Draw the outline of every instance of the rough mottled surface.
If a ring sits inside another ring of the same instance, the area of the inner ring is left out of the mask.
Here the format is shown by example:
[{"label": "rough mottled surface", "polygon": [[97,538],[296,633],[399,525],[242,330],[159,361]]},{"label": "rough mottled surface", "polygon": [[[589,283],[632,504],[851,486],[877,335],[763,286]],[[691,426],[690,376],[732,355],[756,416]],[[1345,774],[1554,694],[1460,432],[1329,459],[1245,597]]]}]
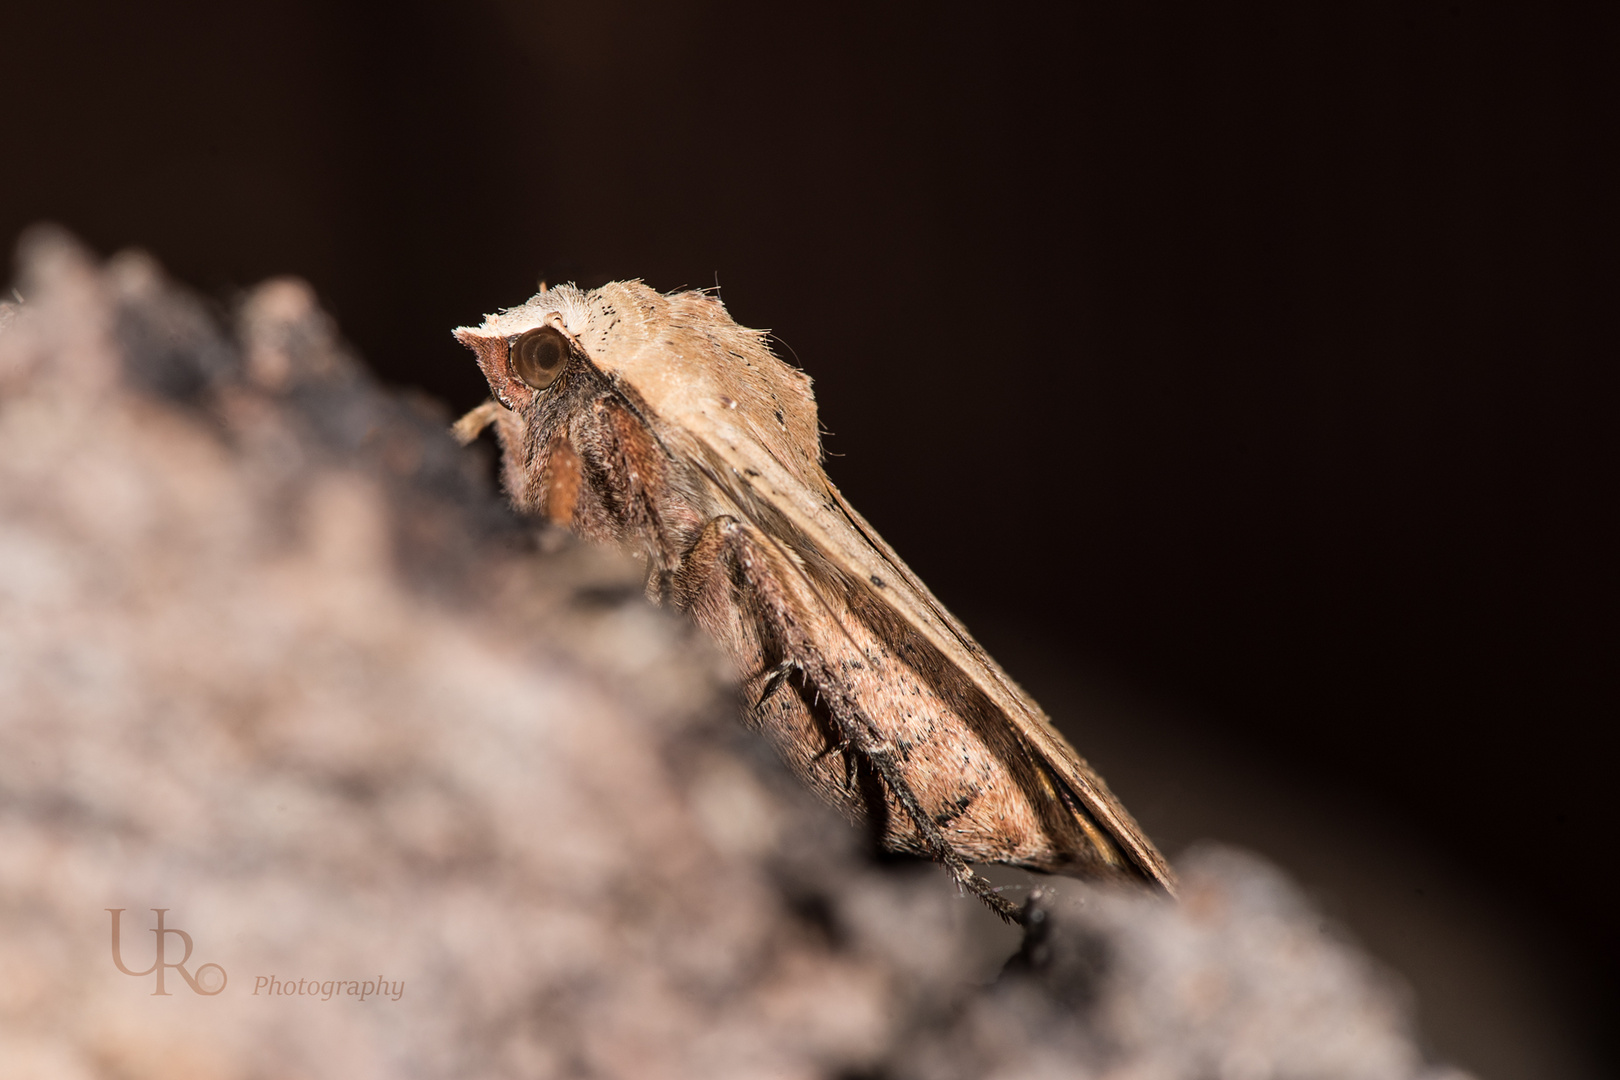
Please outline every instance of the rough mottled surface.
[{"label": "rough mottled surface", "polygon": [[1459,1071],[1426,1068],[1403,1020],[1409,1006],[1400,986],[1312,909],[1292,883],[1256,856],[1224,847],[1202,846],[1176,862],[1185,886],[1179,904],[1106,890],[1066,888],[1041,900],[1037,918],[997,986],[970,999],[951,1024],[926,1033],[896,1072],[903,1077],[934,1080],[1092,1076],[1134,1080],[1185,1078],[1324,1080],[1378,1080],[1391,1077],[1463,1080]]},{"label": "rough mottled surface", "polygon": [[[0,307],[0,972],[0,1074],[8,1078],[730,1076],[1416,1077],[1424,1074],[1398,985],[1332,932],[1276,873],[1249,857],[1212,850],[1184,861],[1185,904],[1059,883],[1008,974],[986,987],[996,963],[975,927],[989,917],[931,866],[873,862],[863,840],[823,812],[739,729],[723,664],[687,626],[644,605],[637,569],[509,518],[432,408],[377,389],[296,281],[260,286],[228,321],[164,282],[149,260],[123,255],[102,267],[61,237],[37,234],[24,255],[21,307]],[[108,908],[123,908],[122,957],[132,971],[151,965],[158,907],[196,945],[186,969],[217,963],[229,982],[207,997],[169,971],[166,997],[113,966]],[[321,993],[269,996],[259,977],[320,985]]]}]

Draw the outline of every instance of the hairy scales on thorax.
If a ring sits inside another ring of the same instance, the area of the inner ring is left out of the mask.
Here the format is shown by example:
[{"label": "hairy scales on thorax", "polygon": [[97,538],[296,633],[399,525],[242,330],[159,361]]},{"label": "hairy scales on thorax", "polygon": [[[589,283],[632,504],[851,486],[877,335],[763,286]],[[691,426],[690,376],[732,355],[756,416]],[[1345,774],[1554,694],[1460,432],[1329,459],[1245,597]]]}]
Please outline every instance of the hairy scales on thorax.
[{"label": "hairy scales on thorax", "polygon": [[474,351],[495,396],[456,425],[464,441],[493,423],[502,447],[504,486],[519,509],[546,516],[593,540],[618,544],[649,563],[649,596],[688,612],[731,655],[743,680],[749,717],[808,783],[852,818],[872,824],[888,847],[935,857],[1005,916],[1012,909],[967,868],[966,862],[1003,862],[1047,871],[1175,885],[1165,862],[1103,782],[831,484],[824,472],[810,379],[772,354],[760,332],[735,325],[717,299],[699,291],[660,294],[638,282],[619,282],[588,292],[564,285],[455,333]]}]

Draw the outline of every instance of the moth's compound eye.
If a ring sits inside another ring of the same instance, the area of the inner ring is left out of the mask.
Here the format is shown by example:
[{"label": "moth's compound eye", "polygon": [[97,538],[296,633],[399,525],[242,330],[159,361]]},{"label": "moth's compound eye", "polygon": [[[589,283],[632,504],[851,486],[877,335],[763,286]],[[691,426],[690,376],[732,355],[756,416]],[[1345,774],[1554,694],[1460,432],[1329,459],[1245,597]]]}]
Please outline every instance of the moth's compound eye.
[{"label": "moth's compound eye", "polygon": [[569,355],[569,345],[563,334],[551,325],[529,330],[508,341],[509,359],[515,373],[530,387],[539,390],[549,387],[563,370]]}]

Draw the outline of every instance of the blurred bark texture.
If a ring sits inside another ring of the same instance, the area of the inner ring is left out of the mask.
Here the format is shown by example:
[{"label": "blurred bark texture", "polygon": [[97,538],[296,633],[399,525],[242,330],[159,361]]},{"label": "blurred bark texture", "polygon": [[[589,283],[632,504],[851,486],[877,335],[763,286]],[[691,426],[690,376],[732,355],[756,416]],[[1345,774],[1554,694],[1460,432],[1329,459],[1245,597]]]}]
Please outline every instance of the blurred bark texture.
[{"label": "blurred bark texture", "polygon": [[[872,859],[865,841],[811,803],[735,723],[728,672],[688,626],[644,604],[635,566],[514,519],[489,489],[477,454],[453,447],[435,406],[377,387],[298,281],[273,281],[249,293],[228,317],[166,282],[151,260],[127,253],[101,265],[61,234],[36,231],[23,245],[18,302],[0,311],[0,1076],[22,1078],[771,1077],[1427,1078],[1458,1075],[1423,1063],[1400,986],[1330,928],[1272,868],[1242,853],[1210,848],[1181,860],[1187,895],[1179,905],[1058,881],[1036,892],[1024,947],[994,983],[971,925],[980,915],[931,867]],[[110,909],[121,909],[123,966],[145,971],[164,941],[166,992],[115,967]]]}]

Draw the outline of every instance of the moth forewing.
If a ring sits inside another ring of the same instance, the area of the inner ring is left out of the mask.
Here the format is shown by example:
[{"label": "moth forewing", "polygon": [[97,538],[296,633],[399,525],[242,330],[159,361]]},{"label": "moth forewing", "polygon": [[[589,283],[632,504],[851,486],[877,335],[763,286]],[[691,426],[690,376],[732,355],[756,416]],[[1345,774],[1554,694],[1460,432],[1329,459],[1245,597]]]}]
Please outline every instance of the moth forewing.
[{"label": "moth forewing", "polygon": [[1174,894],[1176,880],[1170,866],[1095,770],[1075,751],[1039,706],[999,666],[854,508],[834,489],[833,494],[839,508],[864,541],[894,572],[906,588],[897,592],[912,603],[897,604],[915,629],[929,637],[991,698],[1004,715],[1063,782],[1112,841],[1120,846],[1135,871]]},{"label": "moth forewing", "polygon": [[[869,587],[988,696],[1006,721],[1028,741],[1028,750],[1046,764],[1077,799],[1082,828],[1108,862],[1138,873],[1173,891],[1174,879],[1169,867],[1096,773],[1066,742],[1049,720],[933,596],[893,550],[822,475],[818,491],[803,482],[772,454],[759,455],[759,447],[734,433],[730,425],[716,424],[708,448],[723,464],[712,475],[757,525],[778,515],[791,521],[793,530],[769,529],[792,538],[792,546],[806,557],[831,561],[844,570],[854,588]],[[704,427],[688,418],[688,430],[702,431]]]},{"label": "moth forewing", "polygon": [[[565,285],[454,333],[475,352],[500,406],[485,405],[457,425],[464,439],[493,421],[502,445],[508,490],[520,508],[551,513],[566,503],[575,529],[598,538],[614,537],[648,555],[658,577],[649,591],[689,611],[730,653],[743,677],[753,721],[773,736],[788,762],[834,804],[877,825],[887,845],[932,855],[1005,915],[1009,906],[966,869],[965,861],[1014,863],[1048,871],[1133,878],[1174,890],[1170,869],[1117,800],[1022,690],[1006,675],[831,484],[824,473],[809,378],[770,353],[761,333],[737,326],[716,299],[694,291],[663,296],[635,281],[586,292]],[[553,386],[527,386],[511,364],[511,342],[544,325],[568,336],[572,358]],[[565,501],[555,494],[569,483],[579,489]]]}]

